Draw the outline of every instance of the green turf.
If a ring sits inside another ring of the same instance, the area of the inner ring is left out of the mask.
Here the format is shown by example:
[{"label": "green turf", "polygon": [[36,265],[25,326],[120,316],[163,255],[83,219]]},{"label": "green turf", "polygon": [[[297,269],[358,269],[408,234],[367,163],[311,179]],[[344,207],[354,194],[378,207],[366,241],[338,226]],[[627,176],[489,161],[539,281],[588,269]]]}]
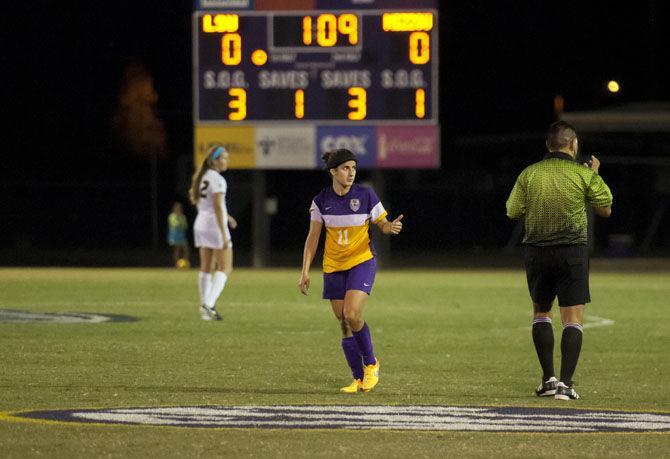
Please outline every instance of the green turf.
[{"label": "green turf", "polygon": [[[137,406],[281,404],[429,404],[450,405],[557,406],[558,401],[531,396],[540,374],[530,336],[530,306],[522,271],[380,271],[365,313],[382,366],[382,381],[372,393],[345,397],[336,391],[351,379],[339,345],[339,328],[327,303],[320,299],[320,274],[313,272],[313,293],[305,298],[297,292],[298,270],[236,270],[226,288],[220,308],[224,322],[201,322],[197,312],[196,272],[159,269],[0,269],[0,308],[47,312],[93,312],[132,315],[142,320],[130,323],[74,324],[0,324],[0,411]],[[360,454],[365,444],[373,457],[508,456],[635,456],[658,457],[670,455],[670,434],[533,434],[523,433],[318,431],[189,429],[152,427],[56,425],[0,420],[0,455],[4,457],[49,456],[298,456],[343,456]],[[592,273],[592,304],[588,306],[586,324],[597,321],[592,316],[614,320],[614,325],[586,328],[582,356],[575,377],[582,400],[568,404],[580,408],[653,411],[670,411],[668,384],[670,333],[670,277],[667,272],[646,273],[632,272],[602,273]],[[555,320],[558,344],[561,321]]]}]

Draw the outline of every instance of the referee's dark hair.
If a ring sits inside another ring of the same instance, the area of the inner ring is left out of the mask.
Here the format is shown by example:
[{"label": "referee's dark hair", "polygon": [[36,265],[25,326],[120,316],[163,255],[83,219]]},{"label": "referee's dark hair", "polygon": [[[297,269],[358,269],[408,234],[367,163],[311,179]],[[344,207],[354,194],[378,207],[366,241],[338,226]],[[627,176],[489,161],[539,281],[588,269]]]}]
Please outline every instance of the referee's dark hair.
[{"label": "referee's dark hair", "polygon": [[566,147],[569,147],[577,136],[575,128],[565,121],[558,121],[551,124],[548,130],[546,142],[547,148],[552,151],[556,151]]}]

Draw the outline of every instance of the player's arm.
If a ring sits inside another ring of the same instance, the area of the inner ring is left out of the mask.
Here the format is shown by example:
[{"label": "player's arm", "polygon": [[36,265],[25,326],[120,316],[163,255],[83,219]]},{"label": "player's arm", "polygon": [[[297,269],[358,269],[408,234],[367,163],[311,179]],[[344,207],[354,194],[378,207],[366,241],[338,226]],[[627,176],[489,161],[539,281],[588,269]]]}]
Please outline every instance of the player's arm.
[{"label": "player's arm", "polygon": [[402,229],[402,224],[401,220],[405,216],[402,214],[392,221],[389,221],[385,216],[376,223],[377,227],[385,234],[391,234],[395,235],[399,234]]},{"label": "player's arm", "polygon": [[225,228],[224,221],[224,217],[222,205],[223,193],[214,193],[213,196],[215,216],[216,216],[217,223],[222,234],[224,241],[224,249],[230,244],[227,238],[227,232]]},{"label": "player's arm", "polygon": [[510,194],[506,203],[506,215],[511,219],[517,219],[525,215],[526,211],[526,194],[522,179],[521,175],[517,180]]},{"label": "player's arm", "polygon": [[589,185],[588,196],[589,201],[596,215],[600,217],[607,218],[611,215],[612,194],[611,191],[599,175],[599,168],[601,164],[598,158],[592,155],[591,158],[590,165],[585,163],[586,166],[591,168],[595,173]]},{"label": "player's arm", "polygon": [[238,224],[235,218],[229,214],[228,215],[228,224],[230,228],[234,230],[235,229],[237,228]]},{"label": "player's arm", "polygon": [[608,207],[593,207],[594,212],[597,216],[605,218],[608,218],[611,214],[611,206],[606,206]]},{"label": "player's arm", "polygon": [[323,225],[321,221],[310,220],[309,232],[306,239],[304,247],[302,269],[301,277],[299,287],[302,294],[307,295],[309,290],[310,284],[309,271],[317,249],[320,235]]}]

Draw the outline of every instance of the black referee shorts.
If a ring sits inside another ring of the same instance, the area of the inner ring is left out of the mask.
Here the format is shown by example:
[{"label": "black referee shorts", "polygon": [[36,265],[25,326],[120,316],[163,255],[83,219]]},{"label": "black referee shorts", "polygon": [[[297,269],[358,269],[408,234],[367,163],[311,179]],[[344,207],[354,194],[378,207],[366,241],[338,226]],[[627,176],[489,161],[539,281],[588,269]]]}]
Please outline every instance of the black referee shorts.
[{"label": "black referee shorts", "polygon": [[560,307],[585,304],[591,301],[589,287],[589,267],[588,246],[582,245],[534,246],[528,245],[525,249],[524,261],[530,295],[534,303],[543,304],[551,304],[557,295]]}]

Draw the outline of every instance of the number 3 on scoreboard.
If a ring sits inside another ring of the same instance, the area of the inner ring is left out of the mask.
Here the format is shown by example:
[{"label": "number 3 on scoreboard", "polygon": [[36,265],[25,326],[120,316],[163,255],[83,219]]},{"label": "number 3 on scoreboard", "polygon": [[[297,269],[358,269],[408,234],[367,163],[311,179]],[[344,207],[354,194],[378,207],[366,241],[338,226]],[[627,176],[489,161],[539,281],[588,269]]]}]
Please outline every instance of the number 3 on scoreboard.
[{"label": "number 3 on scoreboard", "polygon": [[242,88],[232,88],[228,90],[231,99],[228,104],[231,111],[228,116],[229,119],[234,121],[245,120],[247,113],[246,94],[246,90]]},{"label": "number 3 on scoreboard", "polygon": [[361,87],[352,87],[348,89],[348,94],[353,97],[348,101],[348,106],[354,110],[348,113],[348,118],[351,120],[362,120],[366,118],[367,114],[367,97],[366,90]]}]

